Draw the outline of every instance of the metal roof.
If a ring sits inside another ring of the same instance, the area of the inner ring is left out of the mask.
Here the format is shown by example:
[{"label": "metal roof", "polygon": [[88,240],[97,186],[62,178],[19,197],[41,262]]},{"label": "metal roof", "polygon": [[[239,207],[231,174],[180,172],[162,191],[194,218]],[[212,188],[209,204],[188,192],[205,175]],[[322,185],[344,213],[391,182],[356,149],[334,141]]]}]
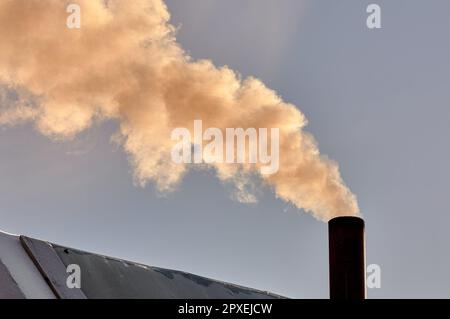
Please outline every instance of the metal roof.
[{"label": "metal roof", "polygon": [[[0,232],[0,289],[0,298],[60,298],[64,299],[107,298],[196,299],[210,298],[225,299],[271,299],[283,297],[270,293],[223,282],[179,271],[154,267],[74,249],[24,236],[11,235]],[[81,288],[69,288],[66,282],[70,273],[66,272],[68,265],[76,265],[80,268]]]}]

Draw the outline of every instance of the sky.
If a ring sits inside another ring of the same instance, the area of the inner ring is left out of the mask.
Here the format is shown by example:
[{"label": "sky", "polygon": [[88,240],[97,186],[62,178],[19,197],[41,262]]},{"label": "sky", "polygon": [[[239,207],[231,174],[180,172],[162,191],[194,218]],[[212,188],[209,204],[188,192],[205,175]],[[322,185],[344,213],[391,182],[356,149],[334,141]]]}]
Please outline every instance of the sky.
[{"label": "sky", "polygon": [[[379,264],[382,272],[381,288],[367,290],[370,298],[442,298],[450,296],[450,256],[448,252],[450,216],[447,201],[449,190],[450,83],[449,3],[444,0],[355,1],[295,0],[209,0],[166,0],[173,24],[178,27],[178,41],[196,59],[209,58],[218,66],[227,65],[244,76],[253,75],[278,92],[285,101],[297,105],[309,120],[307,130],[315,135],[322,153],[339,162],[344,181],[356,195],[366,224],[367,264]],[[232,200],[228,189],[209,172],[192,170],[175,193],[161,197],[151,184],[143,188],[134,184],[127,155],[109,139],[117,129],[117,123],[105,122],[94,126],[71,142],[56,142],[45,138],[28,125],[0,128],[0,230],[28,235],[60,244],[156,266],[175,269],[297,298],[328,298],[328,264],[327,225],[275,197],[270,189],[263,190],[258,203],[246,205]],[[382,8],[382,29],[370,30],[366,27],[366,7],[374,1]]]}]

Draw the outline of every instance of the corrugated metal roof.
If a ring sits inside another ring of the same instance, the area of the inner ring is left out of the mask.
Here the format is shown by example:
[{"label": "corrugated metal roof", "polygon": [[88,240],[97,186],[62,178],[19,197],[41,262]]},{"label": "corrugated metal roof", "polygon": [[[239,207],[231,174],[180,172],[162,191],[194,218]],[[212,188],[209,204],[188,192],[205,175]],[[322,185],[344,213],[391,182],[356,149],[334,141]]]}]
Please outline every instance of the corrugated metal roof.
[{"label": "corrugated metal roof", "polygon": [[[17,285],[21,292],[26,298],[41,299],[46,299],[55,298],[55,296],[36,267],[34,266],[33,262],[23,247],[18,236],[13,235],[0,232],[0,261],[5,267],[11,277]],[[0,290],[4,289],[3,285],[0,285]],[[6,293],[3,290],[2,293]]]},{"label": "corrugated metal roof", "polygon": [[24,299],[25,297],[12,276],[11,275],[9,271],[4,264],[0,261],[0,281],[1,285],[0,292],[0,298],[3,299]]},{"label": "corrugated metal roof", "polygon": [[23,236],[20,236],[20,240],[24,248],[29,255],[49,286],[58,298],[65,299],[85,299],[86,297],[81,289],[77,289],[69,288],[66,283],[68,275],[66,271],[67,267],[61,260],[50,243],[38,240]]},{"label": "corrugated metal roof", "polygon": [[[21,255],[20,259],[11,260],[11,254],[0,253],[0,281],[7,283],[0,286],[0,296],[15,298],[62,298],[73,299],[96,298],[111,298],[200,299],[207,298],[230,299],[270,299],[283,297],[270,293],[223,282],[179,271],[153,267],[119,259],[82,251],[23,236],[17,237],[0,233],[0,246],[5,245],[5,241],[15,241],[15,249],[21,249],[14,255]],[[81,282],[81,288],[69,288],[66,282],[69,275],[66,270],[69,265],[76,265],[80,268]],[[35,278],[29,284],[34,287],[27,287],[27,281],[22,276],[29,278],[31,273]],[[25,273],[17,272],[17,266]]]}]

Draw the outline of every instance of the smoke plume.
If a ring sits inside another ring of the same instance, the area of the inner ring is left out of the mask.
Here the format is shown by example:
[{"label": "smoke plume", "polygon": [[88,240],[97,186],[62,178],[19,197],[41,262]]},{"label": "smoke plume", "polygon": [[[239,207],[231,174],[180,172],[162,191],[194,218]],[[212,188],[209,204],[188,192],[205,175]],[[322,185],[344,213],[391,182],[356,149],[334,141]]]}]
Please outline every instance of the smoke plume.
[{"label": "smoke plume", "polygon": [[[214,169],[220,179],[225,182],[233,182],[237,190],[237,198],[243,201],[253,201],[253,194],[248,193],[256,182],[271,187],[277,196],[311,213],[320,220],[327,220],[335,216],[359,214],[356,199],[343,182],[337,164],[320,154],[314,138],[303,130],[307,120],[296,107],[283,101],[275,92],[269,89],[258,79],[251,77],[244,79],[227,67],[217,67],[209,60],[194,60],[176,43],[174,27],[169,24],[169,12],[162,0],[76,0],[81,8],[81,29],[71,29],[66,26],[68,15],[66,10],[71,1],[55,0],[1,0],[0,5],[0,79],[2,86],[0,97],[0,125],[13,125],[27,121],[33,123],[39,132],[53,139],[70,139],[99,121],[112,120],[119,122],[119,131],[114,137],[129,156],[135,179],[141,186],[152,181],[161,192],[173,191],[191,166],[175,164],[170,156],[174,142],[170,139],[172,129],[179,127],[192,128],[193,121],[200,118],[206,127],[229,128],[279,128],[280,140],[280,156],[279,171],[271,175],[258,175],[258,164],[214,164],[205,166]],[[3,101],[8,92],[16,92],[16,100],[8,103]]]}]

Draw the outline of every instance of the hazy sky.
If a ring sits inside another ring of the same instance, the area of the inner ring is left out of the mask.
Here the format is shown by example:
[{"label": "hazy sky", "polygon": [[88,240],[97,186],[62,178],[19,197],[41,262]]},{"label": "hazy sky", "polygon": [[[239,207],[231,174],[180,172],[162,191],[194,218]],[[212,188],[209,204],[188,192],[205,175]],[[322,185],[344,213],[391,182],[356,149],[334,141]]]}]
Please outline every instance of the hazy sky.
[{"label": "hazy sky", "polygon": [[[309,120],[308,130],[314,134],[323,153],[339,162],[344,180],[356,194],[366,223],[367,245],[367,264],[378,263],[382,270],[382,288],[369,290],[369,297],[450,297],[449,207],[450,151],[448,139],[450,135],[450,41],[449,1],[444,0],[350,1],[300,0],[167,0],[173,24],[179,27],[178,40],[194,58],[210,58],[218,65],[227,65],[245,75],[254,75],[279,92],[283,99],[300,107]],[[327,225],[275,198],[270,189],[264,191],[258,204],[246,205],[232,201],[229,192],[212,174],[205,172],[190,172],[178,191],[163,198],[158,196],[151,185],[143,189],[134,185],[126,155],[109,140],[116,128],[115,122],[94,126],[71,143],[51,142],[28,126],[0,129],[0,229],[36,237],[78,248],[153,265],[176,269],[298,298],[328,298],[328,268]],[[366,6],[374,1],[382,7],[382,30],[369,30],[366,26]]]}]

